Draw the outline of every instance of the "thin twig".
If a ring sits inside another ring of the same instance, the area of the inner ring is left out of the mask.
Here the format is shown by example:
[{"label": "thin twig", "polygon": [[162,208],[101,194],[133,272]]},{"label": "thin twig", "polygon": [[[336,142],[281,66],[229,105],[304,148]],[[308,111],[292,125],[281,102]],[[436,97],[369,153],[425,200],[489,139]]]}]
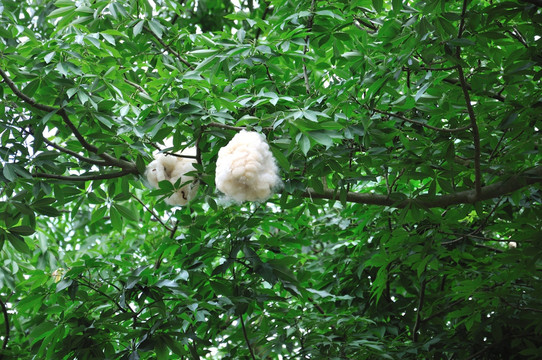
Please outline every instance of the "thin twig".
[{"label": "thin twig", "polygon": [[481,193],[481,176],[480,159],[481,155],[480,142],[480,137],[475,114],[472,105],[464,74],[462,67],[458,64],[457,69],[463,92],[467,109],[471,123],[472,132],[473,136],[474,148],[474,159],[475,181],[476,196],[479,197]]},{"label": "thin twig", "polygon": [[417,333],[419,329],[419,327],[421,323],[421,313],[424,303],[425,293],[426,283],[426,279],[424,278],[421,282],[419,297],[418,305],[417,307],[416,318],[414,326],[412,332],[413,330],[413,341],[416,342],[418,341],[418,335]]},{"label": "thin twig", "polygon": [[[315,14],[315,10],[316,0],[312,0],[311,2],[310,11],[310,15],[307,22],[307,29],[309,33],[312,32],[313,23]],[[307,94],[310,95],[310,86],[307,69],[306,64],[306,60],[307,59],[303,58],[303,75],[305,83],[306,91]],[[303,50],[303,54],[306,55],[309,49],[309,43],[310,37],[308,33],[305,39],[305,44]]]},{"label": "thin twig", "polygon": [[[2,351],[6,349],[9,341],[10,333],[10,328],[9,315],[5,304],[0,298],[0,306],[1,306],[4,318],[5,326],[5,333],[2,347]],[[3,359],[3,354],[0,354],[0,360]]]},{"label": "thin twig", "polygon": [[267,64],[263,63],[264,68],[265,67],[268,79],[272,82],[275,87],[276,90],[279,95],[281,94],[281,93],[274,79],[270,73],[269,68]]},{"label": "thin twig", "polygon": [[354,23],[357,27],[361,29],[357,23],[358,23],[370,29],[372,31],[370,31],[365,30],[370,33],[375,33],[378,29],[378,27],[373,24],[369,22],[367,22],[360,18],[356,16],[354,16],[353,19],[355,20]]},{"label": "thin twig", "polygon": [[464,299],[460,299],[451,303],[443,309],[432,314],[426,318],[419,321],[422,323],[426,322],[436,317],[440,317],[441,315],[446,313],[452,308],[464,301]]},{"label": "thin twig", "polygon": [[398,114],[395,114],[380,110],[376,109],[372,109],[372,111],[385,115],[392,117],[398,118],[404,121],[425,127],[435,131],[446,132],[451,133],[464,131],[469,129],[472,125],[467,126],[459,128],[450,129],[444,128],[440,128],[429,125],[422,122],[410,119]]},{"label": "thin twig", "polygon": [[454,66],[447,67],[441,68],[424,67],[423,65],[421,68],[422,70],[431,71],[448,71],[455,70],[456,68],[455,64]]},{"label": "thin twig", "polygon": [[96,288],[89,282],[78,281],[78,283],[91,289],[105,297],[109,300],[113,302],[119,310],[125,313],[131,312],[134,313],[133,309],[127,304],[127,306],[128,310],[120,305],[117,301],[107,294],[100,290]]},{"label": "thin twig", "polygon": [[72,156],[82,161],[87,163],[92,164],[99,166],[106,166],[108,165],[106,161],[93,159],[83,156],[76,152],[63,147],[52,142],[45,138],[43,138],[43,140],[47,145],[52,147],[62,152]]},{"label": "thin twig", "polygon": [[500,249],[495,248],[487,245],[481,244],[475,243],[477,244],[474,244],[475,247],[488,249],[495,252],[499,253],[503,253],[504,251]]},{"label": "thin twig", "polygon": [[321,306],[317,303],[310,297],[308,299],[318,311],[320,314],[325,315],[326,315],[325,312]]},{"label": "thin twig", "polygon": [[504,138],[507,133],[508,130],[504,130],[504,131],[497,144],[494,149],[490,155],[488,159],[488,163],[489,162],[493,159],[496,154],[499,147]]},{"label": "thin twig", "polygon": [[139,85],[127,79],[125,75],[124,76],[124,82],[135,88],[140,92],[145,94],[148,95],[148,93]]},{"label": "thin twig", "polygon": [[[173,227],[170,231],[170,239],[174,239],[176,231],[177,231],[179,223],[179,221],[176,221]],[[162,257],[165,250],[159,255],[159,256],[155,263],[154,268],[155,269],[159,269],[159,268],[161,265],[163,258],[164,257]]]},{"label": "thin twig", "polygon": [[171,232],[172,230],[173,229],[166,225],[154,211],[155,210],[151,209],[148,207],[146,205],[143,201],[133,194],[131,194],[132,199],[133,198],[141,204],[145,210],[149,212],[155,219],[157,221],[167,230]]},{"label": "thin twig", "polygon": [[[268,1],[264,1],[265,6],[264,11],[262,15],[262,20],[265,20],[267,16],[271,11],[271,3]],[[261,34],[261,29],[259,26],[256,31],[254,42],[256,44]]]},{"label": "thin twig", "polygon": [[240,320],[242,327],[243,334],[248,348],[250,352],[251,356],[253,360],[256,360],[255,356],[253,351],[249,340],[248,337],[242,313],[240,316]]},{"label": "thin twig", "polygon": [[[472,105],[468,87],[462,66],[458,63],[457,70],[459,79],[465,100],[466,105],[471,124],[474,146],[474,160],[475,182],[476,198],[479,198],[481,194],[481,178],[480,159],[481,155],[480,142],[480,137],[475,114]],[[458,39],[462,38],[465,26],[465,17],[467,9],[468,0],[463,0],[463,3],[461,17],[458,33]],[[457,45],[456,55],[459,61],[461,59],[461,47]]]},{"label": "thin twig", "polygon": [[33,177],[42,178],[53,179],[67,181],[88,181],[99,180],[112,179],[122,177],[129,174],[134,174],[134,172],[127,170],[123,170],[118,172],[104,173],[93,173],[77,176],[79,175],[67,176],[54,174],[42,173],[41,172],[33,173],[32,174]]},{"label": "thin twig", "polygon": [[149,28],[147,26],[143,26],[143,29],[149,33],[166,49],[175,56],[178,60],[184,64],[192,70],[194,70],[194,66],[189,62],[182,57],[181,57],[179,53],[173,49],[168,45],[156,34]]},{"label": "thin twig", "polygon": [[460,23],[458,33],[458,39],[462,38],[465,26],[465,17],[467,9],[468,1],[470,0],[463,0],[462,10],[460,19]]},{"label": "thin twig", "polygon": [[540,7],[542,7],[542,0],[519,0],[522,2],[526,2],[534,5]]},{"label": "thin twig", "polygon": [[527,307],[516,306],[512,304],[507,301],[502,297],[499,297],[499,299],[509,306],[515,309],[522,311],[529,311],[542,313],[542,309]]},{"label": "thin twig", "polygon": [[[234,126],[218,123],[211,123],[201,126],[205,130],[207,128],[211,127],[218,128],[226,130],[230,130],[237,131],[246,130],[247,128],[246,127],[242,127]],[[274,127],[264,127],[263,126],[262,131],[272,131]]]},{"label": "thin twig", "polygon": [[402,168],[399,173],[396,177],[392,182],[390,186],[391,189],[393,189],[396,183],[403,174],[405,173],[406,169],[404,168]]},{"label": "thin twig", "polygon": [[[506,100],[505,97],[500,94],[496,94],[491,92],[485,92],[484,94],[491,98],[492,98],[501,102],[503,102]],[[462,86],[459,80],[454,78],[450,79],[451,78],[444,78],[443,81],[453,85]],[[467,85],[467,89],[472,92],[472,87],[468,84]]]}]

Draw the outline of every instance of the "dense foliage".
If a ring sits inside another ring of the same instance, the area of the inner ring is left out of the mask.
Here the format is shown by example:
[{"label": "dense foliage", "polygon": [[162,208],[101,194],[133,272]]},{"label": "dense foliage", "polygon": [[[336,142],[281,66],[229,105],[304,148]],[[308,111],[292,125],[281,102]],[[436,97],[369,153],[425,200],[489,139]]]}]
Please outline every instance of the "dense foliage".
[{"label": "dense foliage", "polygon": [[[542,2],[538,0],[409,0],[306,0],[234,1],[208,0],[5,0],[0,3],[0,329],[1,359],[354,359],[499,359],[542,358],[542,166],[541,162],[542,66]],[[283,188],[266,203],[227,204],[214,187],[216,153],[243,127],[266,135],[281,172]],[[178,151],[197,145],[199,193],[187,207],[171,207],[163,202],[174,186],[150,190],[143,174],[155,151]],[[173,138],[174,148],[166,148],[166,138]]]}]

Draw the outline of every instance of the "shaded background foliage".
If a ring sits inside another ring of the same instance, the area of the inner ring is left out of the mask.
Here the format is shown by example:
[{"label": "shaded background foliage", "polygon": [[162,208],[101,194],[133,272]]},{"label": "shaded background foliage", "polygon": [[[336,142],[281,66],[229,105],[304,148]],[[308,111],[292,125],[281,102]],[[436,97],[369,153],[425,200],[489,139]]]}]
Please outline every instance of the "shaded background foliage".
[{"label": "shaded background foliage", "polygon": [[[55,1],[0,2],[0,121],[0,238],[1,250],[2,358],[239,359],[485,358],[490,359],[538,358],[542,356],[541,210],[540,119],[542,104],[541,1],[285,1]],[[226,205],[220,202],[213,180],[217,151],[242,127],[265,133],[281,169],[285,188],[265,204]],[[161,200],[173,187],[149,191],[142,174],[154,151],[170,136],[177,149],[197,145],[200,194],[187,208],[170,208]]]}]

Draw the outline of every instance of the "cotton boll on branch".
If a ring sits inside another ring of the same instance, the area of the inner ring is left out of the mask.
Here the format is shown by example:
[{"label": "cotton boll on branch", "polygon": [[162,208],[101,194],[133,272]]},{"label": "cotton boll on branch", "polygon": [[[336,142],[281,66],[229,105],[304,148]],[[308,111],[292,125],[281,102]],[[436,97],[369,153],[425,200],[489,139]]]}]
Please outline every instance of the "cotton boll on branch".
[{"label": "cotton boll on branch", "polygon": [[[172,195],[165,199],[165,202],[170,205],[186,205],[196,194],[198,189],[198,185],[194,177],[185,174],[195,170],[193,164],[196,163],[196,159],[158,153],[153,157],[156,159],[147,166],[146,172],[146,176],[149,183],[153,188],[158,188],[161,181],[169,181],[174,185],[178,183],[179,187]],[[196,148],[188,148],[177,154],[181,155],[196,156]]]},{"label": "cotton boll on branch", "polygon": [[216,169],[215,182],[218,189],[228,197],[237,202],[252,201],[266,201],[273,193],[273,192],[281,183],[276,162],[263,135],[255,132],[248,132],[243,130],[237,134],[233,138],[226,146],[220,149],[216,165]]}]

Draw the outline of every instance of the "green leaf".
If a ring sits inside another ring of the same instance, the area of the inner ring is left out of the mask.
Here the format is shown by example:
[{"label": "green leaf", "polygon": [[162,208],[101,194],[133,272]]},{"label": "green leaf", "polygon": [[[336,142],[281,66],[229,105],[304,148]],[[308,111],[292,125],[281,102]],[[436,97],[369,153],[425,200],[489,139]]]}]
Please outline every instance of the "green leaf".
[{"label": "green leaf", "polygon": [[145,25],[145,20],[139,20],[141,21],[137,22],[133,28],[133,36],[135,37],[141,33],[143,29],[144,23]]},{"label": "green leaf", "polygon": [[373,7],[377,13],[380,13],[382,11],[383,5],[383,0],[372,0],[372,3]]},{"label": "green leaf", "polygon": [[9,234],[8,232],[7,237],[10,243],[13,247],[16,250],[22,253],[29,254],[32,252],[22,237],[18,235],[10,233]]},{"label": "green leaf", "polygon": [[154,19],[152,19],[148,21],[149,26],[152,32],[155,34],[161,39],[163,34],[163,28],[161,24],[156,20]]},{"label": "green leaf", "polygon": [[68,279],[64,279],[57,283],[56,287],[56,291],[57,293],[67,288],[72,285],[73,281],[74,280]]},{"label": "green leaf", "polygon": [[300,138],[299,143],[300,148],[305,156],[307,155],[307,154],[310,149],[310,141],[307,136],[303,134]]},{"label": "green leaf", "polygon": [[130,209],[129,208],[117,203],[116,202],[113,206],[120,214],[123,218],[127,219],[127,220],[136,222],[139,221],[139,217],[137,213]]},{"label": "green leaf", "polygon": [[36,326],[32,331],[29,336],[32,341],[31,343],[34,344],[38,341],[42,339],[50,333],[55,330],[56,326],[51,322],[45,321]]},{"label": "green leaf", "polygon": [[3,176],[9,181],[14,181],[18,178],[14,165],[9,163],[5,163],[3,169]]},{"label": "green leaf", "polygon": [[35,232],[36,231],[32,228],[28,226],[18,226],[10,228],[9,229],[8,231],[12,233],[24,236],[28,236],[34,234]]},{"label": "green leaf", "polygon": [[75,6],[64,6],[66,7],[61,7],[53,11],[47,16],[51,18],[61,17],[67,14],[71,13],[76,9]]}]

